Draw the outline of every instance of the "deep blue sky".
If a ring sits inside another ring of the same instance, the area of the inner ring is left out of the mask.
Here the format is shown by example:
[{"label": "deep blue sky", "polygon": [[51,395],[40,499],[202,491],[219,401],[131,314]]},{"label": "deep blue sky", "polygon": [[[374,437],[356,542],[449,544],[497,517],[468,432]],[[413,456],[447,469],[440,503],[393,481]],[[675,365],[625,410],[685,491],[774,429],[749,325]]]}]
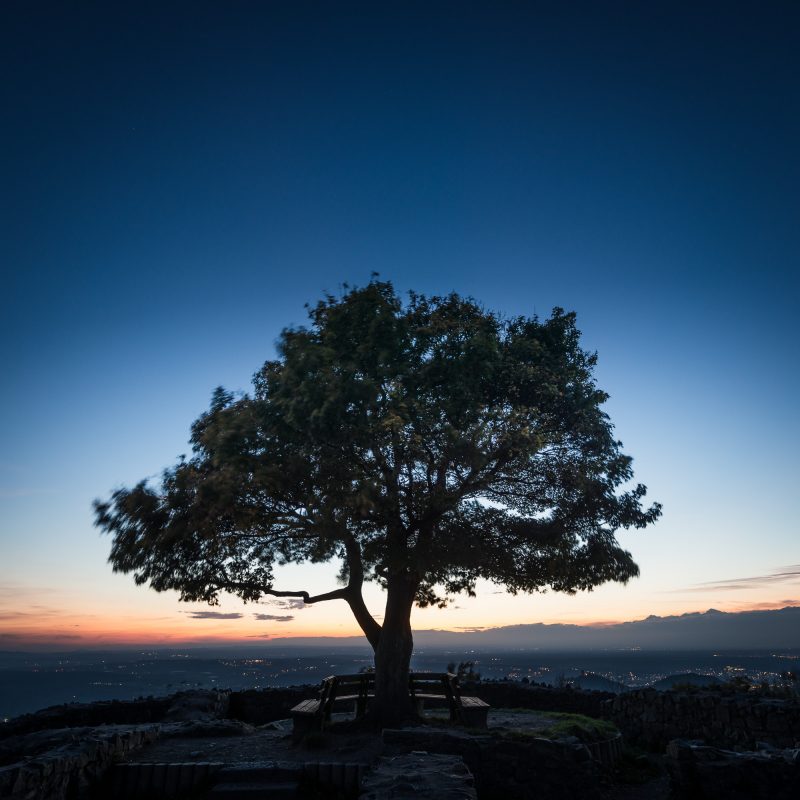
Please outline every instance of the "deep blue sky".
[{"label": "deep blue sky", "polygon": [[[655,594],[752,570],[760,574],[800,560],[794,502],[798,474],[797,355],[800,98],[800,7],[795,3],[210,3],[161,4],[4,2],[0,14],[3,85],[0,331],[4,371],[0,426],[0,580],[15,587],[105,580],[107,543],[91,527],[91,498],[160,470],[186,449],[189,423],[205,406],[215,384],[244,389],[284,326],[304,322],[303,304],[346,281],[364,284],[374,269],[402,289],[470,294],[502,313],[547,313],[554,304],[577,310],[586,348],[599,350],[598,380],[613,395],[608,408],[653,497],[666,503],[664,521],[629,544],[643,567],[637,607],[667,608]],[[621,616],[612,601],[594,616]]]}]

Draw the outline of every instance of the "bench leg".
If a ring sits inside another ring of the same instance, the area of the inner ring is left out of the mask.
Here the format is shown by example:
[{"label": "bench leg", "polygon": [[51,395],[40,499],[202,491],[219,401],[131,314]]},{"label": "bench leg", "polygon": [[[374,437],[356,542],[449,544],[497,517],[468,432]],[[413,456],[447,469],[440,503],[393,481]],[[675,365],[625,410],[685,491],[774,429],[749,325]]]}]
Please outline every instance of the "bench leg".
[{"label": "bench leg", "polygon": [[461,709],[462,719],[466,727],[477,728],[488,728],[487,718],[489,707],[471,707]]}]

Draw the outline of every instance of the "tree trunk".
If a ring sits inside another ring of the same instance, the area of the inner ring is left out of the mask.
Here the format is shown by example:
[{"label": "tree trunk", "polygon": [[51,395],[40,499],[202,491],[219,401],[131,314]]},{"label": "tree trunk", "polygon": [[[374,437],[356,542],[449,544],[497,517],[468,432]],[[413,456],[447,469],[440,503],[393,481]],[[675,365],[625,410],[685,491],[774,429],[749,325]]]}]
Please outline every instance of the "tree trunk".
[{"label": "tree trunk", "polygon": [[416,716],[409,694],[409,668],[413,645],[413,640],[410,623],[410,616],[417,585],[404,576],[388,579],[387,598],[385,614],[377,647],[375,651],[375,700],[370,716],[381,727],[399,724]]}]

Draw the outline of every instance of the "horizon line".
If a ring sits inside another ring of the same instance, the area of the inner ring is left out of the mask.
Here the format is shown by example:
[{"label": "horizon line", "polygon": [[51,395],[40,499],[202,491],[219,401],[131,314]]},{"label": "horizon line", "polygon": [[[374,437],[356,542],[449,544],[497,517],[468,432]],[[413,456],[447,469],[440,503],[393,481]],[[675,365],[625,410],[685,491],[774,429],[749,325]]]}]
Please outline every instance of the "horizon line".
[{"label": "horizon line", "polygon": [[[201,636],[144,640],[89,638],[83,642],[81,635],[58,635],[15,633],[8,631],[0,631],[0,652],[26,652],[26,647],[40,648],[47,647],[59,650],[123,648],[127,649],[189,647],[217,647],[232,646],[249,648],[278,645],[299,647],[304,646],[321,646],[337,642],[343,645],[370,648],[362,632],[343,635],[327,634],[267,635],[245,639],[234,636]],[[536,622],[471,628],[467,629],[423,628],[413,630],[414,636],[427,634],[446,635],[459,638],[523,628],[568,628],[600,631],[619,626],[633,625],[654,619],[665,620],[705,616],[712,613],[728,616],[766,613],[800,608],[800,600],[782,604],[772,608],[755,608],[736,611],[721,611],[716,608],[663,616],[652,614],[640,619],[615,622],[577,623],[554,623]],[[574,645],[562,645],[562,649],[573,649]],[[541,648],[531,647],[526,649],[536,650]]]}]

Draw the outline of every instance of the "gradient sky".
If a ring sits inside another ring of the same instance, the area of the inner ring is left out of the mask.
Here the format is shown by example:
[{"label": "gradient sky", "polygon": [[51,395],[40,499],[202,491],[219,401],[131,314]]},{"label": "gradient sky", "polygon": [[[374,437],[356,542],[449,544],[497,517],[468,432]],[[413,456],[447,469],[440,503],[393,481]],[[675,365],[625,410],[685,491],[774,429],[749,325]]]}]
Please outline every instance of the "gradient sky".
[{"label": "gradient sky", "polygon": [[[639,580],[574,597],[556,595],[510,598],[489,586],[447,610],[415,612],[415,627],[452,629],[526,622],[601,622],[697,610],[773,607],[800,601],[797,499],[799,445],[797,352],[800,95],[800,7],[795,3],[255,3],[42,3],[5,1],[0,8],[3,86],[0,322],[3,372],[0,414],[0,649],[38,643],[159,642],[358,632],[343,602],[301,610],[274,603],[247,607],[230,598],[214,611],[139,587],[106,565],[109,543],[92,525],[91,500],[161,471],[187,450],[188,429],[218,384],[244,390],[285,326],[304,323],[304,304],[378,273],[404,291],[464,293],[505,314],[547,314],[555,304],[577,312],[585,348],[599,351],[598,382],[611,396],[607,408],[650,498],[664,503],[664,518],[653,528],[620,536],[642,568]],[[333,589],[334,567],[287,568],[281,587]],[[368,605],[380,615],[382,596],[372,590]]]}]

